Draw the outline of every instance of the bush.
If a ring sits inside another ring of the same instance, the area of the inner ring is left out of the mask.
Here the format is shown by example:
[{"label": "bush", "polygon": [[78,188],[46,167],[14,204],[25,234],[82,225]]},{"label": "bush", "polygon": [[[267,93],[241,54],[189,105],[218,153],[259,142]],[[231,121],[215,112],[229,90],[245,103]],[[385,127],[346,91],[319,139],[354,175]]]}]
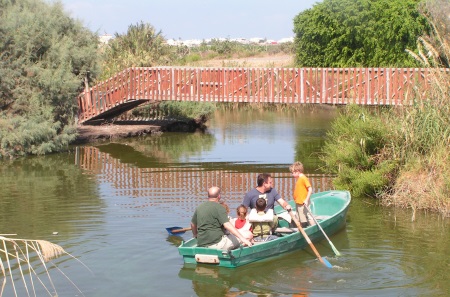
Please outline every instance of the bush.
[{"label": "bush", "polygon": [[76,97],[83,88],[85,78],[94,78],[97,72],[97,36],[64,13],[61,3],[49,4],[40,0],[24,0],[20,1],[0,1],[0,49],[2,60],[0,67],[0,157],[12,157],[29,154],[45,154],[64,150],[75,137],[74,125],[78,107]]},{"label": "bush", "polygon": [[211,103],[188,102],[182,101],[164,101],[154,105],[145,105],[137,108],[132,111],[133,115],[137,116],[152,117],[156,113],[165,117],[173,118],[187,121],[194,120],[198,121],[205,122],[216,109],[215,104]]},{"label": "bush", "polygon": [[395,161],[390,161],[384,157],[386,144],[390,142],[388,125],[383,120],[385,110],[375,109],[370,110],[359,106],[349,105],[343,109],[341,113],[334,122],[331,129],[327,134],[326,141],[321,158],[324,163],[325,171],[336,175],[337,176],[333,183],[336,188],[351,190],[355,196],[367,195],[375,197],[390,184],[390,178],[395,172]]}]

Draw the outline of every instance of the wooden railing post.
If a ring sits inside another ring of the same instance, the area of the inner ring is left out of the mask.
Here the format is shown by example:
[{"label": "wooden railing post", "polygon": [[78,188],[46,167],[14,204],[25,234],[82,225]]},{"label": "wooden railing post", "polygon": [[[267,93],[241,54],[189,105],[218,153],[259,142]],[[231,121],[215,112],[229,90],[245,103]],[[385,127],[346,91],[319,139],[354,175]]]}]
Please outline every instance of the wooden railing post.
[{"label": "wooden railing post", "polygon": [[[430,73],[429,69],[405,68],[299,68],[292,69],[278,68],[192,68],[162,67],[137,68],[133,67],[125,70],[89,89],[87,75],[84,80],[84,90],[77,98],[79,108],[78,119],[82,123],[115,107],[136,100],[173,100],[215,102],[226,102],[320,104],[346,104],[350,102],[367,105],[396,105],[411,104],[410,96],[417,96],[421,99],[429,96]],[[450,69],[441,69],[447,76]]]}]

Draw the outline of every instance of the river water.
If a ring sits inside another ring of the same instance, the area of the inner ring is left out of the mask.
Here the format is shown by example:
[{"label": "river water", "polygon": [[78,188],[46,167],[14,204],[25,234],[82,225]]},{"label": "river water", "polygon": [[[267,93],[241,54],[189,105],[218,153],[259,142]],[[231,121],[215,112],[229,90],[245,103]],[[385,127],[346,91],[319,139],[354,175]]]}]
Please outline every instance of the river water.
[{"label": "river water", "polygon": [[[82,293],[55,268],[49,268],[58,296],[372,296],[450,296],[450,221],[429,213],[418,213],[412,222],[412,212],[378,207],[373,200],[353,197],[345,228],[329,238],[343,256],[336,257],[326,240],[315,245],[319,252],[334,266],[330,270],[318,262],[310,248],[235,269],[226,269],[204,266],[192,267],[184,265],[177,248],[181,241],[191,238],[189,231],[181,236],[170,236],[164,228],[173,226],[188,227],[194,208],[204,200],[207,187],[219,185],[231,209],[231,216],[247,191],[254,187],[258,172],[273,173],[276,189],[288,200],[292,196],[293,182],[287,167],[295,160],[301,160],[316,192],[331,189],[331,178],[320,171],[319,153],[327,130],[336,114],[335,110],[308,109],[300,112],[218,112],[210,122],[208,132],[188,134],[174,133],[73,147],[68,153],[6,161],[0,163],[1,203],[0,234],[17,234],[16,238],[43,239],[60,245],[78,260],[65,256],[52,261],[79,289]],[[13,266],[18,296],[26,296],[17,268]],[[8,278],[3,296],[14,296],[11,282]],[[32,263],[45,283],[45,276],[34,257]],[[37,296],[49,296],[37,282]]]}]

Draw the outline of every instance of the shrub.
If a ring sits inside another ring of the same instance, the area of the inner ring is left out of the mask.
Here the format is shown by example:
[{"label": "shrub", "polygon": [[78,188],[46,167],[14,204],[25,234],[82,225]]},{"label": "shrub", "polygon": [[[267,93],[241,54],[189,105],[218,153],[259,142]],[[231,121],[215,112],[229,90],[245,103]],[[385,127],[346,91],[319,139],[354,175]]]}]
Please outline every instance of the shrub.
[{"label": "shrub", "polygon": [[353,194],[357,196],[366,195],[376,197],[384,188],[389,186],[390,178],[395,172],[395,162],[385,158],[384,153],[384,149],[386,145],[390,140],[387,136],[389,133],[387,123],[383,121],[385,111],[378,109],[374,109],[370,110],[359,106],[351,105],[344,108],[341,113],[334,122],[331,129],[327,134],[326,141],[321,158],[324,163],[324,170],[337,176],[333,182],[336,188],[351,190]]}]

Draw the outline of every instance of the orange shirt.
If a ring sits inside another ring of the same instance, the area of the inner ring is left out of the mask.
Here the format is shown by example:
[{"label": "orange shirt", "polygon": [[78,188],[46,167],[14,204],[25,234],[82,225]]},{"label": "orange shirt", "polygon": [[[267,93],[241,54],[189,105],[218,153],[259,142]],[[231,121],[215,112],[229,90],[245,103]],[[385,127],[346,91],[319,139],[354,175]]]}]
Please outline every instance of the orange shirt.
[{"label": "orange shirt", "polygon": [[312,186],[311,185],[307,177],[303,174],[301,174],[297,180],[295,185],[294,194],[294,199],[297,204],[303,204],[306,198],[308,193],[308,188]]}]

